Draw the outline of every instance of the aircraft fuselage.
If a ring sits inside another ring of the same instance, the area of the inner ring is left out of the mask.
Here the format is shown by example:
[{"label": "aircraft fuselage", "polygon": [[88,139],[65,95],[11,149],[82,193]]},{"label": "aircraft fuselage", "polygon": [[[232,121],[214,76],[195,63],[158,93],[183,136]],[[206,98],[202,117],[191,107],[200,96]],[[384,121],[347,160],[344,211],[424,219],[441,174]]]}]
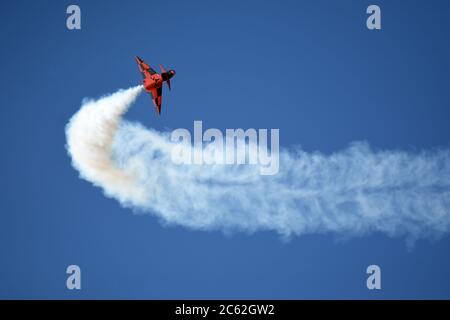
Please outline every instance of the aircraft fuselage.
[{"label": "aircraft fuselage", "polygon": [[158,88],[162,86],[164,81],[163,80],[161,75],[159,74],[153,74],[155,75],[150,75],[144,79],[143,84],[146,91],[150,91],[152,89]]}]

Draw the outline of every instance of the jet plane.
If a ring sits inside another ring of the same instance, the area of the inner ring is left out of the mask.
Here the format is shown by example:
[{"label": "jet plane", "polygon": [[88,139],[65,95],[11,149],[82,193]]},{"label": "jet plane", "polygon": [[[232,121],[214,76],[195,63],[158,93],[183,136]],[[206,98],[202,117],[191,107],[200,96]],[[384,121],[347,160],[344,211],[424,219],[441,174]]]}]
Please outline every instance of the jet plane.
[{"label": "jet plane", "polygon": [[162,86],[165,81],[168,85],[169,91],[171,87],[170,84],[170,80],[175,74],[175,70],[169,70],[167,73],[165,69],[162,65],[159,65],[162,73],[158,73],[147,64],[140,58],[137,55],[135,58],[144,79],[143,84],[146,91],[152,95],[152,99],[159,116],[161,112],[162,94]]}]

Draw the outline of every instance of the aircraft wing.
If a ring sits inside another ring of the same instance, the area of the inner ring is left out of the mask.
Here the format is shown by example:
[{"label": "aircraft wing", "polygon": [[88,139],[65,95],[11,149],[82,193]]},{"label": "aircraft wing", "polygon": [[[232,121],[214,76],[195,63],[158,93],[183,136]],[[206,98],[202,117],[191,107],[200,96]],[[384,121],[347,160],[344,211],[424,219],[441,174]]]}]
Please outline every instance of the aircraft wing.
[{"label": "aircraft wing", "polygon": [[162,96],[162,87],[158,87],[160,88],[152,89],[151,91],[153,102],[158,113],[158,116],[161,112]]},{"label": "aircraft wing", "polygon": [[150,74],[151,75],[158,73],[153,69],[146,63],[140,58],[137,55],[136,57],[136,61],[138,64],[140,71],[145,79],[145,72],[143,71],[148,71]]}]

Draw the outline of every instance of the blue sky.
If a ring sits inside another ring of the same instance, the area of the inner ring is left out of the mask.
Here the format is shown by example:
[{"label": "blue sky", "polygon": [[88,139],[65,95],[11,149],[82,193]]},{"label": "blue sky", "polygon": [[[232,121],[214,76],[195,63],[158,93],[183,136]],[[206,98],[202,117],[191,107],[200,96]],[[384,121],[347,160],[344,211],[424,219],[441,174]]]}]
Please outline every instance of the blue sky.
[{"label": "blue sky", "polygon": [[[69,32],[66,27],[66,1],[17,1],[0,4],[3,47],[1,55],[1,133],[4,143],[1,159],[0,244],[0,298],[7,298],[360,298],[450,298],[450,241],[448,237],[419,241],[409,250],[404,239],[375,234],[354,238],[325,234],[296,237],[286,242],[273,232],[259,232],[252,234],[191,231],[181,227],[165,226],[153,216],[135,214],[102,195],[100,190],[79,179],[66,152],[64,128],[68,120],[78,109],[84,97],[96,97],[138,84],[142,80],[132,56],[139,55],[152,65],[162,64],[177,71],[170,94],[164,90],[163,116],[156,118],[149,96],[141,95],[126,117],[158,130],[192,127],[194,120],[202,120],[205,127],[224,128],[280,128],[281,146],[301,145],[305,150],[329,153],[341,150],[353,141],[368,141],[374,149],[428,150],[449,145],[450,129],[448,125],[450,94],[448,89],[450,12],[449,1],[376,1],[382,11],[382,31],[370,31],[365,27],[366,9],[371,1],[308,1],[263,2],[257,1],[228,1],[221,4],[208,1],[94,1],[76,1],[82,12],[82,30]],[[366,266],[376,264],[382,268],[382,291],[369,291],[366,287]],[[78,264],[82,271],[82,291],[66,290],[66,266]]]}]

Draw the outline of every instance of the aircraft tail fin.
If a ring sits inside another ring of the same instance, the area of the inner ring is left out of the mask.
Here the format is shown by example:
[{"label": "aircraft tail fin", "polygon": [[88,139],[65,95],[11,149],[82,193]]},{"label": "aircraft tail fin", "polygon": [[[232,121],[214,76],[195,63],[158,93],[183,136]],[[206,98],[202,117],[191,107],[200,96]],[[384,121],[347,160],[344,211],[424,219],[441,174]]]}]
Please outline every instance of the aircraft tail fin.
[{"label": "aircraft tail fin", "polygon": [[160,64],[161,74],[163,78],[167,83],[169,90],[169,91],[171,90],[170,79],[170,78],[164,67]]}]

